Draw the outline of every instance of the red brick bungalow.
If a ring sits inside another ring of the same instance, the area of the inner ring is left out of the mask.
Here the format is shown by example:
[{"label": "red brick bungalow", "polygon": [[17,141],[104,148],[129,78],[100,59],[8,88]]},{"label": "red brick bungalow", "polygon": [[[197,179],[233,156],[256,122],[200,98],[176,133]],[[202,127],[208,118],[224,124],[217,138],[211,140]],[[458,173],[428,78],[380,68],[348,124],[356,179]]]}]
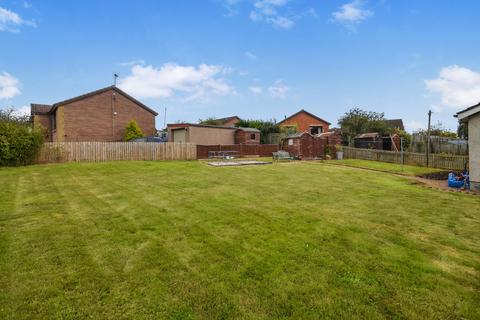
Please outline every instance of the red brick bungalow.
[{"label": "red brick bungalow", "polygon": [[281,127],[287,127],[295,128],[299,132],[307,132],[314,135],[330,131],[328,130],[331,123],[303,109],[296,113],[286,118],[277,124]]},{"label": "red brick bungalow", "polygon": [[145,135],[150,136],[155,134],[155,118],[158,114],[153,110],[115,86],[111,86],[82,95],[50,105],[40,104],[31,104],[31,112],[34,128],[43,127],[46,131],[47,141],[57,142],[80,141],[123,141],[126,126],[131,120],[135,120]]}]

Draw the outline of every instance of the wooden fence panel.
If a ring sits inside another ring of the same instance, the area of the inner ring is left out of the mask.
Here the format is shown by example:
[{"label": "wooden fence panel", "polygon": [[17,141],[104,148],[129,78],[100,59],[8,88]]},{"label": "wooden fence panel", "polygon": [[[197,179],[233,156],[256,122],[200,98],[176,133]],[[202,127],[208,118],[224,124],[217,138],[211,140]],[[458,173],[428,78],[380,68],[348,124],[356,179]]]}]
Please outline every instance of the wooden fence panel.
[{"label": "wooden fence panel", "polygon": [[132,160],[192,160],[196,159],[197,152],[195,144],[187,143],[159,143],[137,142],[54,142],[52,143],[45,143],[40,151],[36,161],[38,163],[72,162],[94,162]]},{"label": "wooden fence panel", "polygon": [[[370,149],[364,149],[348,147],[342,147],[344,154],[344,158],[370,160],[385,162],[402,164],[402,153],[400,152],[389,151]],[[429,166],[435,168],[455,170],[463,170],[468,162],[468,156],[452,155],[429,154]],[[426,154],[419,153],[403,152],[403,163],[408,165],[425,166],[427,165]]]}]

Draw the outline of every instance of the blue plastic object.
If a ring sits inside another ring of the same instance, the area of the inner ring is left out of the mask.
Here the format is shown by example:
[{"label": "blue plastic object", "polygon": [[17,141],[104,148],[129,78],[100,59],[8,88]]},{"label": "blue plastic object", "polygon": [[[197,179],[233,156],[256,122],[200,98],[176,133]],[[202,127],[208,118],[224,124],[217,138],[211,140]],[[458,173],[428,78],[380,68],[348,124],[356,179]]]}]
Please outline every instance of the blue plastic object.
[{"label": "blue plastic object", "polygon": [[455,174],[451,172],[448,176],[448,185],[449,187],[458,188],[462,188],[465,184],[466,183],[462,180],[457,180]]}]

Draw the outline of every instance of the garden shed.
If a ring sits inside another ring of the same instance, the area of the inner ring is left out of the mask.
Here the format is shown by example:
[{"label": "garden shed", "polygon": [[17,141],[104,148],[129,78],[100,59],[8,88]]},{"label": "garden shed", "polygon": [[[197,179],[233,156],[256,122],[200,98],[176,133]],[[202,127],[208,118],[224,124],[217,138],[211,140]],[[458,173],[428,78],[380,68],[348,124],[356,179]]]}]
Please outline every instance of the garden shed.
[{"label": "garden shed", "polygon": [[384,136],[383,137],[378,133],[366,133],[360,134],[354,137],[354,147],[356,148],[375,149],[379,150],[396,151],[400,151],[400,136],[396,134],[392,135]]},{"label": "garden shed", "polygon": [[293,156],[297,157],[301,159],[306,159],[323,158],[325,155],[325,148],[328,140],[324,138],[320,138],[319,136],[314,136],[307,132],[301,132],[299,133],[290,134],[283,139],[282,138],[281,149],[287,151]]},{"label": "garden shed", "polygon": [[358,135],[354,137],[354,147],[356,148],[377,149],[383,149],[383,141],[381,136],[379,133],[373,132],[375,133],[366,133],[358,134]]}]

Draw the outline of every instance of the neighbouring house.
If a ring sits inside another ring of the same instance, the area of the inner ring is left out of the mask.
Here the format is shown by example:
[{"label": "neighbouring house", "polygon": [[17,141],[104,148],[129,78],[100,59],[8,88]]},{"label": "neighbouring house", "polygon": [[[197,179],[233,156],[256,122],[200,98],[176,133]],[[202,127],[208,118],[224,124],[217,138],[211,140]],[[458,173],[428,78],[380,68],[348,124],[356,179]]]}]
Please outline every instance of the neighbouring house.
[{"label": "neighbouring house", "polygon": [[396,134],[391,135],[382,137],[379,133],[373,132],[375,133],[367,133],[359,134],[354,137],[354,147],[357,148],[376,149],[380,150],[393,151],[400,151],[401,145],[400,147],[401,140],[400,135]]},{"label": "neighbouring house", "polygon": [[218,125],[220,126],[235,127],[237,123],[241,120],[238,116],[231,116],[229,117],[221,118],[213,120]]},{"label": "neighbouring house", "polygon": [[388,128],[392,129],[399,129],[403,131],[405,131],[405,126],[404,128],[403,120],[401,119],[386,119],[385,122]]},{"label": "neighbouring house", "polygon": [[469,166],[470,178],[472,187],[478,191],[480,190],[480,103],[465,109],[459,112],[455,115],[459,120],[459,121],[467,124],[468,128],[468,137],[469,159]]},{"label": "neighbouring house", "polygon": [[145,135],[150,136],[155,135],[155,117],[159,114],[115,86],[111,86],[69,99],[51,105],[31,103],[31,114],[34,128],[44,127],[47,141],[58,142],[81,141],[123,141],[126,126],[131,120],[135,120]]},{"label": "neighbouring house", "polygon": [[241,128],[225,126],[204,125],[188,123],[180,123],[178,124],[167,124],[168,136],[168,140],[171,142],[182,142],[193,143],[201,145],[222,145],[245,144],[260,144],[260,131],[253,128]]},{"label": "neighbouring house", "polygon": [[329,127],[331,123],[303,109],[296,113],[286,118],[278,123],[279,126],[285,128],[290,128],[294,129],[299,132],[307,132],[314,135],[329,131]]}]

